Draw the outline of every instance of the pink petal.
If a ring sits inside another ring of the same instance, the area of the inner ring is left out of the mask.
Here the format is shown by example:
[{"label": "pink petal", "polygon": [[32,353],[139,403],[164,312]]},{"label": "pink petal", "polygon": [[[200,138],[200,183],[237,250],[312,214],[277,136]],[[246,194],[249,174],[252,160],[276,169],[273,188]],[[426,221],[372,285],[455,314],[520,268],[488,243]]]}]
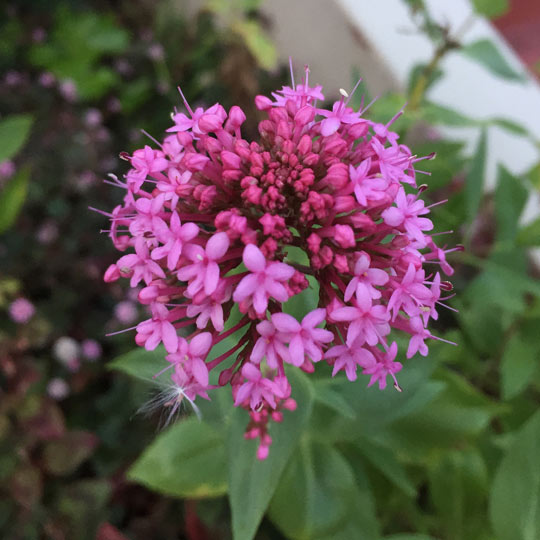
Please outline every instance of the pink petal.
[{"label": "pink petal", "polygon": [[166,350],[170,353],[176,353],[178,346],[178,338],[176,330],[172,324],[168,321],[162,321],[161,325],[162,339],[164,345]]},{"label": "pink petal", "polygon": [[331,318],[336,321],[351,321],[355,319],[359,316],[357,308],[346,306],[339,308],[335,309],[331,314]]},{"label": "pink petal", "polygon": [[206,388],[208,386],[209,378],[208,370],[206,365],[204,361],[200,358],[194,358],[192,362],[192,372],[194,377],[200,385]]},{"label": "pink petal", "polygon": [[251,272],[258,273],[263,271],[266,267],[266,260],[262,252],[253,244],[248,244],[245,248],[243,254],[243,261],[245,265]]},{"label": "pink petal", "polygon": [[318,308],[307,314],[303,319],[301,325],[304,329],[308,329],[313,328],[325,320],[326,316],[326,309],[322,308]]},{"label": "pink petal", "polygon": [[270,263],[266,269],[266,275],[278,281],[285,281],[289,279],[294,275],[295,271],[293,267],[281,262],[274,262]]},{"label": "pink petal", "polygon": [[185,242],[190,241],[198,235],[199,229],[197,225],[193,223],[189,222],[182,225],[180,234],[180,238]]},{"label": "pink petal", "polygon": [[299,322],[292,316],[288,314],[284,313],[276,313],[272,315],[272,322],[277,330],[280,332],[289,333],[293,333],[301,331],[301,326]]},{"label": "pink petal", "polygon": [[264,283],[264,287],[268,295],[274,298],[280,302],[285,302],[289,299],[289,295],[286,289],[280,282],[276,281],[271,278],[266,278]]},{"label": "pink petal", "polygon": [[302,338],[298,335],[294,336],[289,345],[289,351],[290,355],[291,363],[297,367],[302,365],[304,361],[304,344]]},{"label": "pink petal", "polygon": [[341,123],[340,119],[335,116],[324,119],[321,123],[321,134],[324,136],[329,136],[333,134],[338,130]]},{"label": "pink petal", "polygon": [[266,290],[263,288],[259,288],[255,290],[252,298],[253,306],[256,313],[260,315],[264,314],[268,306],[268,298]]},{"label": "pink petal", "polygon": [[402,224],[404,220],[404,216],[403,212],[399,209],[395,207],[390,207],[383,211],[381,215],[385,223],[393,227],[396,227]]},{"label": "pink petal", "polygon": [[247,379],[252,382],[258,382],[262,377],[260,369],[253,364],[248,362],[242,368],[242,375]]},{"label": "pink petal", "polygon": [[251,362],[259,364],[265,355],[267,348],[267,342],[265,338],[259,338],[255,344],[251,353],[250,358]]},{"label": "pink petal", "polygon": [[204,282],[204,286],[205,294],[210,295],[216,290],[219,280],[219,267],[217,263],[213,261],[210,261],[207,266],[206,271]]},{"label": "pink petal", "polygon": [[224,328],[223,307],[219,304],[214,304],[211,309],[210,314],[211,319],[214,327],[218,332],[222,331]]},{"label": "pink petal", "polygon": [[272,336],[275,332],[275,329],[273,325],[270,321],[263,321],[258,324],[257,324],[256,328],[258,332],[261,336],[266,337]]},{"label": "pink petal", "polygon": [[223,257],[229,248],[230,242],[228,235],[224,232],[219,233],[215,234],[207,241],[205,252],[206,250],[207,257],[215,261]]},{"label": "pink petal", "polygon": [[189,345],[189,351],[193,357],[202,357],[206,355],[212,344],[212,334],[208,332],[204,332],[193,337]]},{"label": "pink petal", "polygon": [[233,297],[234,302],[240,302],[244,300],[253,294],[259,285],[259,276],[256,274],[249,274],[243,278],[237,286],[234,292]]}]

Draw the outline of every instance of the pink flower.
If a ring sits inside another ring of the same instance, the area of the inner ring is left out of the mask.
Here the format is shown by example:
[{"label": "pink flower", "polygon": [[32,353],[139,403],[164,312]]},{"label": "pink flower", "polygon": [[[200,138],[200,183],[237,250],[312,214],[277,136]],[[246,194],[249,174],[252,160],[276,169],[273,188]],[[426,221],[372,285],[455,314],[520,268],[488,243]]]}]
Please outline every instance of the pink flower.
[{"label": "pink flower", "polygon": [[250,357],[251,362],[259,365],[263,358],[266,357],[266,362],[271,369],[278,369],[280,363],[278,359],[286,362],[290,362],[289,353],[285,343],[280,339],[280,335],[273,324],[269,321],[262,321],[256,327],[258,332],[261,337],[256,341]]},{"label": "pink flower", "polygon": [[186,341],[183,337],[178,339],[178,352],[167,355],[167,360],[172,363],[181,363],[186,371],[190,372],[201,387],[206,388],[209,382],[209,375],[207,366],[204,360],[208,353],[212,345],[212,334],[208,332],[204,332],[192,338],[190,342]]},{"label": "pink flower", "polygon": [[252,410],[260,408],[263,402],[269,405],[272,409],[276,409],[276,398],[284,397],[283,391],[276,382],[263,377],[259,369],[251,363],[245,363],[242,369],[242,375],[246,380],[238,389],[235,399],[235,406],[238,406],[249,399],[249,405]]},{"label": "pink flower", "polygon": [[144,346],[146,350],[154,350],[162,341],[168,353],[172,353],[176,352],[178,348],[178,338],[175,327],[169,320],[169,312],[163,304],[155,303],[151,305],[152,318],[142,322],[137,325],[137,342],[140,346]]},{"label": "pink flower", "polygon": [[356,342],[360,345],[366,343],[371,346],[373,346],[380,342],[384,336],[390,332],[390,325],[387,323],[390,318],[385,305],[372,305],[372,301],[369,296],[365,296],[354,307],[346,306],[339,308],[332,312],[331,316],[333,320],[342,322],[346,321],[350,323],[348,327],[346,343],[350,348]]},{"label": "pink flower", "polygon": [[324,357],[327,359],[335,358],[332,374],[333,378],[340,370],[345,370],[347,378],[351,381],[357,380],[357,367],[367,368],[375,363],[375,357],[370,351],[353,343],[353,347],[349,347],[345,345],[340,345],[333,347],[326,352]]},{"label": "pink flower", "polygon": [[342,123],[349,124],[354,124],[360,122],[360,113],[346,106],[342,98],[341,100],[334,103],[331,111],[324,109],[318,109],[317,113],[327,118],[321,122],[321,134],[324,136],[329,136],[335,133],[339,128]]},{"label": "pink flower", "polygon": [[187,257],[193,264],[182,267],[177,273],[178,277],[182,281],[190,281],[187,290],[188,295],[193,296],[203,288],[206,295],[211,295],[218,287],[220,275],[219,265],[217,263],[225,254],[229,248],[230,242],[226,233],[222,232],[213,235],[207,242],[205,249],[197,245],[189,245],[185,252]]},{"label": "pink flower", "polygon": [[154,230],[159,241],[165,245],[152,249],[151,258],[157,260],[167,257],[167,268],[170,270],[175,270],[182,252],[184,246],[198,235],[199,229],[194,223],[187,223],[182,225],[177,212],[173,212],[171,216],[169,226],[162,221],[156,224]]},{"label": "pink flower", "polygon": [[245,265],[251,273],[241,280],[233,294],[233,300],[236,302],[244,302],[248,300],[252,302],[256,313],[260,316],[264,314],[268,306],[268,302],[269,298],[273,298],[280,302],[285,302],[288,298],[288,293],[283,283],[292,277],[295,272],[294,268],[284,263],[278,262],[272,262],[268,263],[260,249],[252,244],[250,244],[245,247],[243,254],[243,261]]},{"label": "pink flower", "polygon": [[427,242],[422,231],[430,231],[433,227],[431,220],[419,216],[429,213],[428,209],[424,207],[424,202],[418,199],[413,195],[406,195],[404,189],[400,188],[396,197],[396,207],[391,207],[384,210],[381,214],[386,224],[395,227],[403,226],[412,239],[418,242],[419,247],[425,247]]},{"label": "pink flower", "polygon": [[274,326],[282,336],[285,341],[289,343],[289,349],[290,363],[299,367],[304,363],[305,355],[308,354],[311,361],[316,362],[320,361],[322,357],[322,345],[331,342],[334,338],[333,332],[316,327],[326,319],[326,310],[321,308],[308,313],[303,319],[301,324],[296,319],[290,315],[285,313],[276,313],[272,315],[272,322]]},{"label": "pink flower", "polygon": [[[363,119],[364,110],[353,111],[345,94],[330,110],[316,104],[324,100],[322,87],[310,85],[307,67],[300,83],[284,87],[267,97],[257,96],[255,105],[265,116],[258,126],[259,137],[249,141],[241,131],[247,116],[237,105],[226,111],[220,104],[192,109],[181,92],[186,111],[174,113],[172,126],[155,150],[148,145],[122,157],[131,165],[123,181],[111,175],[113,185],[125,190],[123,202],[108,215],[111,222],[109,236],[122,255],[104,274],[107,282],[128,278],[133,289],[142,281],[146,285],[131,299],[151,308],[152,318],[137,325],[136,343],[151,350],[164,343],[173,385],[172,412],[183,399],[208,398],[213,388],[230,385],[235,405],[247,410],[249,417],[245,437],[259,440],[258,458],[265,459],[271,443],[270,422],[280,422],[295,406],[284,364],[291,364],[309,374],[325,360],[334,375],[343,370],[349,380],[356,380],[358,367],[383,389],[387,378],[400,371],[396,343],[388,344],[390,329],[409,338],[408,358],[417,352],[427,355],[426,339],[439,339],[428,331],[429,322],[438,317],[442,289],[449,289],[431,265],[427,279],[424,266],[437,264],[449,275],[452,271],[445,256],[455,249],[438,248],[431,234],[432,222],[424,216],[431,210],[421,201],[422,188],[416,188],[415,162],[420,161],[390,128],[402,110],[385,124]],[[287,301],[302,309],[301,293],[314,294],[318,290],[317,309],[292,317]],[[206,360],[213,345],[224,349]]]},{"label": "pink flower", "polygon": [[381,292],[374,286],[383,286],[388,282],[389,278],[388,274],[383,270],[375,268],[370,268],[371,259],[368,254],[364,252],[360,252],[354,268],[354,276],[349,283],[345,291],[344,300],[348,302],[354,293],[361,302],[363,297],[369,296],[373,299],[377,299],[381,297]]},{"label": "pink flower", "polygon": [[386,378],[389,374],[393,378],[396,389],[400,390],[399,386],[396,379],[395,374],[402,369],[402,364],[398,362],[394,362],[398,350],[396,342],[393,342],[386,353],[381,358],[380,355],[377,361],[364,369],[364,374],[370,374],[371,378],[368,384],[368,387],[378,381],[380,390],[383,390],[386,386]]},{"label": "pink flower", "polygon": [[419,306],[430,304],[432,297],[432,292],[423,284],[425,275],[422,269],[416,270],[414,265],[410,263],[406,273],[398,284],[394,279],[392,282],[394,289],[389,299],[387,307],[388,311],[392,313],[392,320],[394,320],[402,308],[410,317],[419,314]]},{"label": "pink flower", "polygon": [[36,311],[34,305],[30,301],[25,298],[21,297],[12,302],[9,307],[9,315],[13,321],[19,324],[27,324],[34,315]]}]

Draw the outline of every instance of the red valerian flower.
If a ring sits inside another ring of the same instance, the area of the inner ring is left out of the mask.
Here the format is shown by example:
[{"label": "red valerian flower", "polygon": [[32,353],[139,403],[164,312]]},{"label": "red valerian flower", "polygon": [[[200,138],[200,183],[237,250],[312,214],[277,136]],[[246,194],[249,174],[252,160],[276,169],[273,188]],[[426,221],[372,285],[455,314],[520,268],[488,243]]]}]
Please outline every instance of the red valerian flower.
[{"label": "red valerian flower", "polygon": [[[245,438],[260,438],[258,458],[266,458],[271,441],[267,423],[283,419],[281,410],[295,410],[285,365],[310,373],[321,360],[333,367],[332,376],[343,370],[350,381],[356,380],[358,368],[383,390],[389,375],[399,390],[396,374],[402,369],[392,331],[410,336],[406,356],[429,353],[426,341],[437,338],[426,328],[442,304],[441,289],[449,289],[438,273],[426,274],[423,263],[438,264],[448,276],[453,272],[444,255],[450,251],[435,246],[429,207],[419,198],[424,187],[417,187],[415,164],[419,160],[389,127],[402,111],[385,125],[372,122],[350,107],[347,92],[327,110],[316,103],[324,99],[321,86],[309,87],[307,67],[302,83],[274,92],[271,98],[258,96],[254,102],[267,117],[259,123],[259,140],[244,140],[241,128],[247,117],[238,106],[227,111],[219,104],[193,111],[184,99],[186,112],[176,113],[159,150],[147,146],[123,157],[132,164],[125,183],[115,178],[113,184],[127,189],[123,204],[110,213],[112,242],[122,252],[132,248],[104,273],[106,282],[128,277],[133,288],[143,281],[138,300],[150,308],[151,317],[137,326],[136,343],[151,351],[161,342],[168,353],[173,383],[187,399],[209,398],[209,392],[218,386],[231,385],[234,405],[248,410],[251,418]],[[302,314],[301,321],[284,311],[285,304],[311,284],[318,283],[318,308]],[[221,341],[230,346],[216,358],[212,350]],[[302,261],[292,256],[300,250],[304,253]],[[218,378],[209,377],[213,369],[219,372]]]}]

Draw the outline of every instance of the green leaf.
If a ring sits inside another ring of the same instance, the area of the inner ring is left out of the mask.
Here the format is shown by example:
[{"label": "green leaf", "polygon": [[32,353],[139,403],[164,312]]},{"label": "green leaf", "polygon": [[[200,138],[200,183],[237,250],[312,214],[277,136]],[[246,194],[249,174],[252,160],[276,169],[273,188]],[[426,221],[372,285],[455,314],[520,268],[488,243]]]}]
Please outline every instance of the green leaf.
[{"label": "green leaf", "polygon": [[450,108],[437,104],[428,102],[422,105],[421,112],[423,119],[430,124],[437,124],[460,127],[465,126],[475,126],[479,124],[478,120],[470,118]]},{"label": "green leaf", "polygon": [[412,534],[407,533],[403,534],[398,534],[384,537],[383,540],[436,540],[434,537],[422,534]]},{"label": "green leaf", "polygon": [[329,445],[304,440],[288,464],[270,505],[269,515],[274,524],[291,540],[307,540],[338,539],[361,540],[378,538],[378,525],[374,515],[369,494],[369,486],[364,474],[361,485],[357,485],[358,480],[348,461],[335,449]]},{"label": "green leaf", "polygon": [[317,409],[314,414],[311,429],[318,433],[323,433],[327,440],[339,442],[344,441],[353,441],[360,435],[370,435],[378,432],[386,425],[419,409],[432,400],[445,386],[438,382],[431,383],[427,379],[435,366],[432,360],[415,359],[413,364],[407,365],[399,377],[399,382],[404,392],[398,392],[390,388],[386,391],[381,391],[375,386],[367,388],[362,378],[353,384],[344,377],[336,378],[333,387],[356,413],[356,420],[352,421],[341,414],[337,415],[329,409],[323,410]]},{"label": "green leaf", "polygon": [[121,356],[108,363],[107,368],[111,370],[115,370],[120,371],[132,377],[148,382],[155,382],[154,376],[162,370],[170,365],[165,359],[166,353],[162,345],[153,351],[148,351],[140,347]]},{"label": "green leaf", "polygon": [[31,116],[27,115],[12,115],[0,120],[0,163],[11,158],[17,154],[27,140],[33,120]]},{"label": "green leaf", "polygon": [[507,12],[509,8],[509,4],[508,0],[472,0],[473,6],[477,14],[490,18],[499,17]]},{"label": "green leaf", "polygon": [[353,420],[356,418],[356,414],[354,410],[347,401],[343,398],[341,394],[332,389],[332,385],[333,381],[326,379],[323,379],[314,381],[315,399],[316,401],[326,406],[347,418]]},{"label": "green leaf", "polygon": [[476,540],[485,528],[486,517],[484,514],[487,509],[485,504],[487,492],[487,470],[483,458],[476,448],[451,450],[443,455],[429,471],[429,492],[438,516],[438,524],[445,533],[444,537],[450,540]]},{"label": "green leaf", "polygon": [[14,177],[7,181],[7,185],[0,192],[0,235],[13,225],[25,201],[28,190],[28,184],[31,170],[27,167],[20,170]]},{"label": "green leaf", "polygon": [[287,313],[295,317],[300,322],[308,313],[317,308],[319,297],[319,282],[312,276],[308,277],[309,286],[298,294],[290,298],[283,306],[283,312]]},{"label": "green leaf", "polygon": [[490,420],[498,410],[496,406],[462,377],[446,369],[441,369],[438,375],[438,379],[447,386],[437,397],[430,402],[429,406],[403,418],[384,429],[376,438],[385,446],[392,448],[399,448],[403,454],[413,460],[424,460],[434,456],[440,451],[460,445],[464,445],[478,437],[489,424]]},{"label": "green leaf", "polygon": [[233,31],[242,37],[247,47],[260,66],[264,69],[271,70],[277,66],[277,52],[273,43],[265,34],[258,21],[245,19],[236,21],[232,27]]},{"label": "green leaf", "polygon": [[475,219],[483,193],[485,177],[486,157],[487,135],[485,127],[481,133],[476,151],[472,158],[470,168],[466,178],[465,187],[465,195],[467,211],[467,216],[470,223]]},{"label": "green leaf", "polygon": [[500,464],[493,482],[490,497],[490,518],[493,529],[498,539],[503,540],[535,540],[540,538],[540,463],[538,450],[540,446],[540,410],[531,417],[517,434],[513,443]]},{"label": "green leaf", "polygon": [[[409,76],[407,88],[407,94],[410,96],[413,91],[418,83],[420,77],[425,77],[426,72],[427,64],[416,64],[411,70]],[[424,93],[436,82],[443,76],[443,71],[438,68],[429,71],[429,79],[425,83],[424,89]]]},{"label": "green leaf", "polygon": [[193,498],[204,498],[221,496],[227,492],[227,468],[225,443],[220,433],[206,423],[192,417],[176,423],[155,439],[128,471],[128,478],[146,486],[155,491],[168,495]]},{"label": "green leaf", "polygon": [[504,352],[501,363],[501,385],[503,398],[507,400],[512,398],[519,394],[531,381],[533,375],[538,366],[538,348],[529,340],[527,335],[520,331],[512,336],[505,346]]},{"label": "green leaf", "polygon": [[533,221],[524,226],[518,233],[517,238],[517,243],[522,246],[540,246],[540,216]]},{"label": "green leaf", "polygon": [[282,423],[272,423],[269,433],[273,440],[267,460],[259,461],[256,456],[258,442],[244,440],[243,435],[249,419],[248,414],[243,409],[235,409],[229,433],[228,445],[229,453],[229,496],[232,515],[233,540],[251,540],[254,536],[261,520],[273,495],[286,464],[296,447],[310,416],[313,402],[313,390],[307,377],[298,370],[292,370],[287,374],[292,386],[292,396],[297,402],[297,409],[293,411],[284,410]]},{"label": "green leaf", "polygon": [[490,120],[489,119],[489,123],[499,127],[511,133],[522,136],[529,136],[530,134],[528,129],[522,125],[516,122],[506,118],[494,118]]},{"label": "green leaf", "polygon": [[518,229],[518,222],[528,197],[528,190],[521,184],[520,180],[507,171],[503,166],[499,165],[497,177],[497,185],[495,193],[495,211],[497,223],[497,240],[508,245],[513,245],[517,235]]},{"label": "green leaf", "polygon": [[388,479],[392,483],[402,490],[407,496],[412,497],[416,495],[416,488],[408,476],[406,470],[397,459],[394,451],[381,445],[375,441],[362,437],[355,441],[355,445],[366,459]]},{"label": "green leaf", "polygon": [[522,74],[518,73],[509,65],[507,61],[502,55],[494,44],[489,39],[482,39],[464,46],[460,49],[463,54],[474,61],[477,62],[494,74],[506,79],[523,82],[525,78]]}]

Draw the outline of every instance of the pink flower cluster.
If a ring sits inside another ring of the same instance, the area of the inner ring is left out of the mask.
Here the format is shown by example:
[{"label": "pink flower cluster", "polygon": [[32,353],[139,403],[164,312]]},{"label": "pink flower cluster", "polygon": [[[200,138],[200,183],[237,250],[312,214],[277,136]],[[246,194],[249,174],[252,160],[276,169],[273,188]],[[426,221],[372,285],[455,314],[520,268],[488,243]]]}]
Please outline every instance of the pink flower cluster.
[{"label": "pink flower cluster", "polygon": [[[227,112],[220,104],[192,110],[184,99],[186,111],[173,114],[174,124],[158,148],[147,146],[123,157],[132,165],[123,182],[115,178],[113,183],[126,189],[125,201],[110,214],[112,242],[124,255],[104,273],[106,282],[128,277],[131,287],[141,286],[139,302],[148,306],[151,316],[136,327],[136,344],[151,351],[163,343],[172,372],[171,379],[191,401],[219,386],[230,385],[235,405],[249,410],[251,418],[245,437],[260,439],[258,458],[265,459],[271,442],[268,420],[281,421],[283,409],[295,409],[285,367],[287,363],[310,374],[320,361],[332,365],[333,375],[343,370],[350,381],[356,380],[358,369],[384,390],[389,375],[399,391],[395,374],[403,368],[396,360],[398,346],[391,336],[392,329],[410,337],[406,357],[428,353],[427,340],[435,338],[427,328],[430,319],[437,319],[437,306],[441,304],[441,291],[452,288],[438,273],[424,270],[428,263],[438,264],[446,274],[452,274],[443,250],[434,243],[428,208],[419,197],[425,186],[417,187],[415,164],[419,160],[389,127],[395,117],[386,125],[374,123],[350,107],[346,92],[328,111],[317,103],[324,101],[321,86],[309,87],[307,67],[303,83],[282,88],[268,97],[256,96],[255,104],[267,117],[259,123],[259,139],[251,142],[242,138],[243,111],[235,105]],[[318,307],[299,320],[284,311],[287,301],[308,287],[310,279],[319,285]],[[212,359],[212,348],[231,335],[238,336],[229,350]],[[306,255],[309,266],[293,259],[299,248]],[[220,374],[213,380],[209,375],[213,369]]]}]

